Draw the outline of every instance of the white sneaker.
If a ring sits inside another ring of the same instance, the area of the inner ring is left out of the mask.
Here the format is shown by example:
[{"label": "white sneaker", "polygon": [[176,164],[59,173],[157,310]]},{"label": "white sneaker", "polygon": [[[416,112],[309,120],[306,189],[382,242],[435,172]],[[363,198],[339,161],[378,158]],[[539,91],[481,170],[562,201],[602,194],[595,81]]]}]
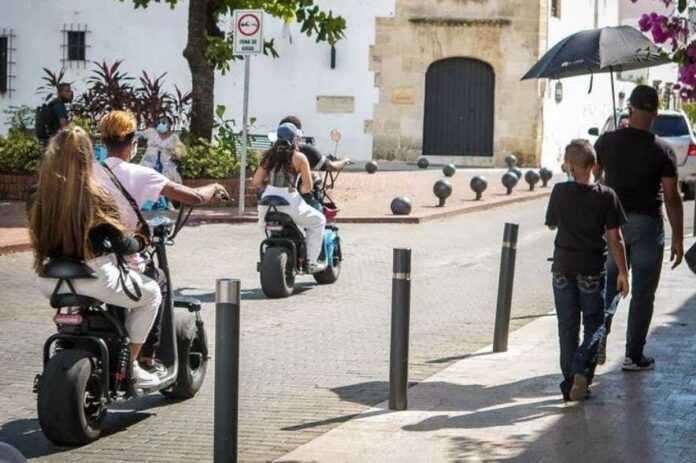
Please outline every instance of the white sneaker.
[{"label": "white sneaker", "polygon": [[153,388],[159,385],[160,381],[159,377],[153,374],[148,372],[141,368],[137,361],[134,361],[132,365],[132,375],[136,382],[136,386],[147,389]]},{"label": "white sneaker", "polygon": [[327,267],[327,263],[324,261],[313,261],[308,263],[308,269],[310,274],[319,273],[324,271]]}]

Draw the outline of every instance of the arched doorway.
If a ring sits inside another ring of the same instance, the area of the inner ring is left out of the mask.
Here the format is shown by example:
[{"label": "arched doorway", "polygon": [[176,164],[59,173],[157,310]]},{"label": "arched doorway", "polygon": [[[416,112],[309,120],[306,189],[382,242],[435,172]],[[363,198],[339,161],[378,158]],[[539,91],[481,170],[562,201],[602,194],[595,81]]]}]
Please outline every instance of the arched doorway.
[{"label": "arched doorway", "polygon": [[493,156],[494,110],[494,93],[495,77],[492,67],[485,62],[468,58],[449,58],[431,63],[426,73],[423,148],[423,155],[444,156]]}]

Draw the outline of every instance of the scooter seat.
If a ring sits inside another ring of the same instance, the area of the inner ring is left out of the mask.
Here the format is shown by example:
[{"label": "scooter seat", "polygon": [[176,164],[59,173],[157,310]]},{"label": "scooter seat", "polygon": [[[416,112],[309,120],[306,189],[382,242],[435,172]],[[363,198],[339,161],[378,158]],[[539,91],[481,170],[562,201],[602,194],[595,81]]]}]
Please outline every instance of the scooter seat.
[{"label": "scooter seat", "polygon": [[273,195],[264,196],[260,201],[258,205],[267,206],[290,206],[289,202],[284,198],[280,196]]},{"label": "scooter seat", "polygon": [[103,303],[96,299],[78,294],[66,293],[64,294],[55,294],[50,299],[50,306],[56,309],[67,307],[95,307],[99,306]]},{"label": "scooter seat", "polygon": [[80,260],[68,258],[51,258],[44,264],[40,273],[40,277],[60,279],[84,279],[97,278],[97,276],[93,269]]}]

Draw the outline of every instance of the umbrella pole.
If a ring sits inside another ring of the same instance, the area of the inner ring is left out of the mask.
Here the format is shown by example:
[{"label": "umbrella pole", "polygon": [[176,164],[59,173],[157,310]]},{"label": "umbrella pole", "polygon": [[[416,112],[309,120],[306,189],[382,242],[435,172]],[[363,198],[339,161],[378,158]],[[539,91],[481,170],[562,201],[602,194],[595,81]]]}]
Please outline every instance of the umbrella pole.
[{"label": "umbrella pole", "polygon": [[613,67],[610,67],[611,88],[612,96],[612,116],[614,124],[614,129],[617,130],[618,128],[617,114],[616,105],[615,93],[614,78]]}]

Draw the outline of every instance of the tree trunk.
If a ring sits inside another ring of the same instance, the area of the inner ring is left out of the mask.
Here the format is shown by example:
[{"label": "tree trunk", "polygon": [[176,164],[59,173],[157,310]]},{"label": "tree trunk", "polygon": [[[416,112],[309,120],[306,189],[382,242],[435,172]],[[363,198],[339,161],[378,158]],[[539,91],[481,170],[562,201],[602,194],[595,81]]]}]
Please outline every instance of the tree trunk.
[{"label": "tree trunk", "polygon": [[207,45],[206,34],[208,22],[208,0],[190,0],[188,20],[188,41],[183,53],[189,65],[192,77],[192,109],[190,131],[195,139],[200,138],[211,140],[213,131],[214,111],[214,89],[215,69],[213,64],[206,58],[205,54]]}]

